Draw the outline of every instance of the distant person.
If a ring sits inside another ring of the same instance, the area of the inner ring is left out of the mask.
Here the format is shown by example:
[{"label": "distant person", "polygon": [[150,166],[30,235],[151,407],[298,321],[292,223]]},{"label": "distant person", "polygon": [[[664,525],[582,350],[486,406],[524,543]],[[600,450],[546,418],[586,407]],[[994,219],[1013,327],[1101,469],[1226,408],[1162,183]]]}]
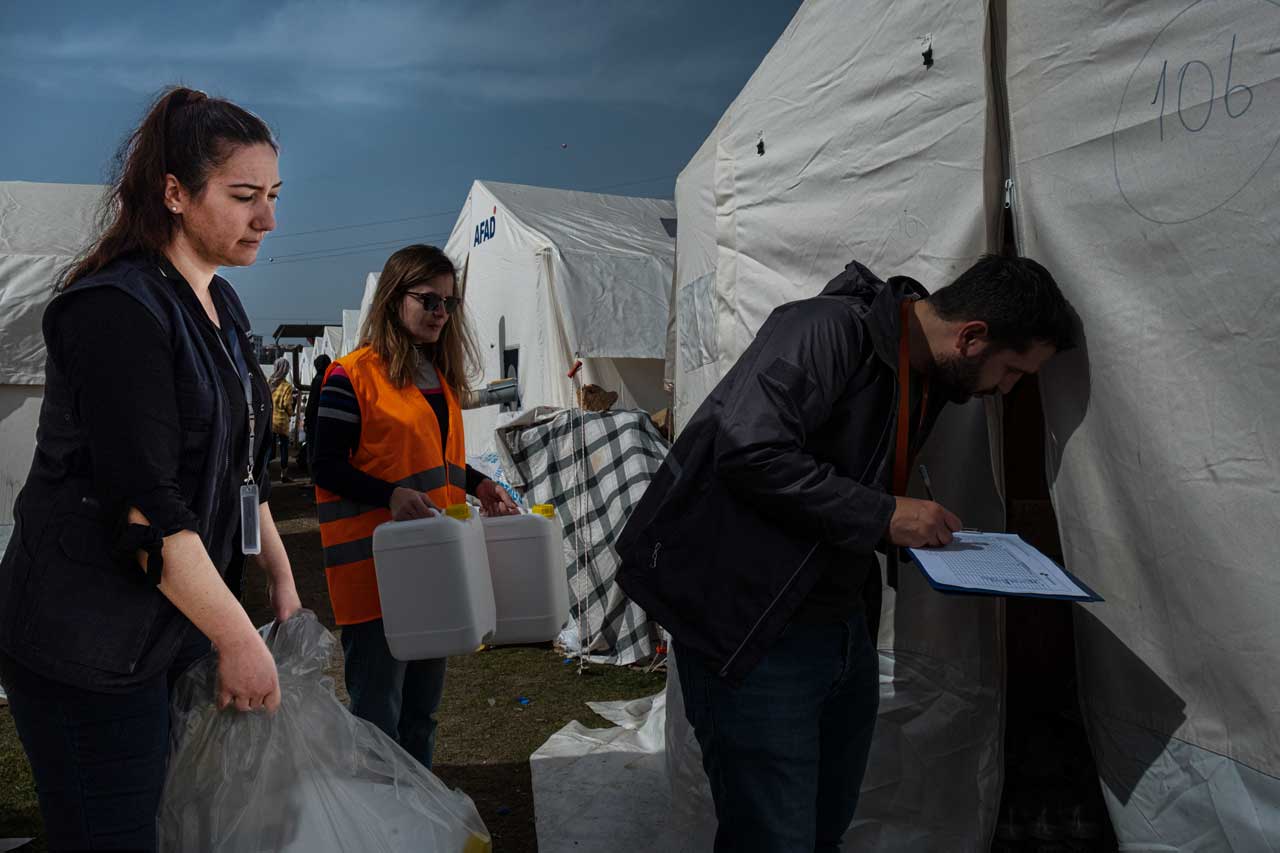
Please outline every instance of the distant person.
[{"label": "distant person", "polygon": [[274,439],[277,443],[282,484],[293,482],[288,475],[289,447],[290,443],[289,437],[291,422],[295,409],[295,394],[293,385],[288,380],[290,361],[287,356],[281,356],[274,362],[272,375],[269,381],[273,406],[271,427]]},{"label": "distant person", "polygon": [[66,272],[42,322],[49,358],[34,463],[14,508],[15,528],[0,567],[0,674],[19,736],[33,769],[49,849],[155,849],[156,819],[170,742],[169,688],[188,665],[218,646],[218,704],[242,711],[277,708],[281,699],[274,659],[237,598],[244,555],[241,545],[241,492],[248,489],[248,523],[260,526],[261,552],[254,561],[268,574],[275,618],[285,620],[300,607],[290,563],[266,501],[270,396],[265,379],[253,359],[246,315],[235,291],[215,270],[253,264],[264,236],[276,227],[274,208],[280,185],[276,143],[263,120],[234,104],[180,86],[163,93],[128,140],[110,196],[109,224],[84,257]]},{"label": "distant person", "polygon": [[427,767],[431,767],[437,723],[434,717],[444,690],[445,659],[402,662],[392,657],[385,637],[373,556],[373,531],[381,522],[428,517],[474,493],[487,515],[504,515],[519,512],[505,490],[467,465],[460,396],[469,392],[468,375],[479,368],[479,356],[466,323],[454,265],[439,248],[415,244],[393,253],[383,268],[357,350],[337,360],[322,387],[318,415],[314,479],[329,592],[345,655],[345,680],[354,714],[377,725]]},{"label": "distant person", "polygon": [[309,470],[314,473],[314,461],[318,413],[320,402],[321,390],[326,372],[332,362],[331,358],[327,355],[322,354],[314,359],[315,374],[311,382],[304,414],[304,427],[306,438],[306,458]]},{"label": "distant person", "polygon": [[910,464],[945,404],[1007,391],[1075,342],[1072,312],[1049,271],[1031,259],[987,256],[931,296],[914,280],[899,276],[885,281],[853,262],[817,296],[778,307],[680,434],[619,538],[619,582],[628,595],[672,634],[685,712],[700,745],[718,819],[715,851],[836,851],[854,815],[877,715],[879,675],[875,639],[882,585],[876,549],[946,545],[961,527],[960,519],[934,501],[904,497]]}]

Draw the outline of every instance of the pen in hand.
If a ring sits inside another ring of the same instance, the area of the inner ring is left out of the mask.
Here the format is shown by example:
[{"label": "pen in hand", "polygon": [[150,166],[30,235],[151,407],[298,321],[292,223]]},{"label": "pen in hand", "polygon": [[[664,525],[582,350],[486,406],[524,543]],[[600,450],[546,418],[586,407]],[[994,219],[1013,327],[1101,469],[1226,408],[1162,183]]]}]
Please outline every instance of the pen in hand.
[{"label": "pen in hand", "polygon": [[[928,499],[933,502],[938,503],[933,492],[931,481],[926,466],[922,464],[917,467]],[[981,532],[977,529],[964,527],[958,532],[971,533]]]},{"label": "pen in hand", "polygon": [[933,502],[937,502],[933,492],[930,478],[926,466],[922,463],[918,468],[928,499]]}]

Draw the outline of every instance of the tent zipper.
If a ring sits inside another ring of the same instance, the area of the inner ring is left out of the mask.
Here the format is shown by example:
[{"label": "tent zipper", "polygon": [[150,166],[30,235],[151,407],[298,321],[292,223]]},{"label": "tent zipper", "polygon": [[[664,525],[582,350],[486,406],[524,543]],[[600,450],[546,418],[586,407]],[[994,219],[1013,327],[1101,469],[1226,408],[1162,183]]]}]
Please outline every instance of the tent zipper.
[{"label": "tent zipper", "polygon": [[[1009,211],[1009,221],[1012,225],[1012,240],[1015,251],[1020,253],[1022,241],[1018,230],[1018,218],[1014,209],[1015,193],[1015,183],[1013,173],[1010,107],[1006,76],[1007,30],[1007,0],[991,0],[989,7],[988,24],[988,39],[990,58],[990,80],[992,99],[992,108],[995,112],[997,127],[997,136],[1003,173],[1003,209]],[[1002,211],[998,236],[999,245],[1002,249],[1005,242],[1005,219]]]}]

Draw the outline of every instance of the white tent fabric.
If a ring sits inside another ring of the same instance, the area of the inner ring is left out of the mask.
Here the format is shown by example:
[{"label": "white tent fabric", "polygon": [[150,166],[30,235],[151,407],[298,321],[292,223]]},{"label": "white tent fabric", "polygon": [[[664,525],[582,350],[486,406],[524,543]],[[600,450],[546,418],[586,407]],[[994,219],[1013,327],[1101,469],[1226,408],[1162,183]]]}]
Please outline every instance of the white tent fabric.
[{"label": "white tent fabric", "polygon": [[[674,227],[675,206],[669,201],[569,191],[482,181],[473,183],[445,251],[466,276],[465,309],[482,350],[485,379],[502,379],[505,351],[517,351],[521,401],[525,410],[542,405],[568,407],[576,405],[572,383],[566,375],[577,357],[585,362],[581,381],[619,392],[618,408],[660,409],[668,405],[662,382],[669,295],[674,268],[674,244],[668,227]],[[493,430],[499,421],[498,409],[491,407],[464,412],[470,454],[485,453],[493,448]]]},{"label": "white tent fabric", "polygon": [[86,248],[96,234],[95,221],[105,190],[103,186],[17,182],[0,182],[0,525],[12,522],[12,506],[32,461],[39,410],[43,394],[45,350],[40,326],[44,309],[53,294],[53,286],[60,271]]},{"label": "white tent fabric", "polygon": [[339,355],[344,356],[358,348],[360,337],[360,309],[342,309],[342,340]]},{"label": "white tent fabric", "polygon": [[668,369],[673,386],[675,427],[678,431],[714,387],[721,374],[716,348],[716,232],[715,159],[718,141],[728,122],[726,115],[680,174],[675,189],[677,212],[682,224],[677,233],[673,341],[667,354]]},{"label": "white tent fabric", "polygon": [[1107,600],[1076,617],[1082,704],[1121,850],[1280,850],[1280,636],[1275,627],[1280,605],[1280,486],[1280,325],[1275,278],[1277,139],[1280,134],[1280,63],[1273,45],[1280,9],[1267,2],[1207,3],[1161,0],[1110,12],[1033,0],[1009,4],[1009,87],[1016,217],[1022,250],[1049,265],[1082,317],[1086,346],[1051,365],[1043,379],[1052,485],[1068,566]]},{"label": "white tent fabric", "polygon": [[313,356],[328,355],[332,361],[340,357],[343,344],[343,326],[325,326],[323,335],[317,338],[315,342]]},{"label": "white tent fabric", "polygon": [[380,273],[375,273],[371,272],[367,274],[359,310],[358,321],[357,328],[363,332],[366,320],[371,308],[378,281],[380,277]]},{"label": "white tent fabric", "polygon": [[[685,424],[776,305],[814,295],[853,258],[883,275],[910,274],[932,289],[945,284],[996,243],[998,197],[985,178],[996,158],[985,52],[986,10],[982,3],[954,3],[929,11],[909,4],[850,6],[830,0],[808,0],[676,182],[679,223],[676,282],[676,350],[672,355],[677,424]],[[986,850],[1002,794],[1003,624],[1000,602],[940,596],[909,569],[902,571],[897,593],[886,589],[880,638],[881,713],[860,806],[845,843],[857,850]],[[938,496],[973,525],[1003,529],[1003,504],[992,475],[1001,460],[990,458],[986,412],[980,403],[947,411],[925,454]],[[680,709],[677,675],[671,670],[666,693],[665,746],[671,798],[669,810],[651,815],[653,832],[670,824],[681,838],[708,839],[715,824],[695,742]],[[589,776],[603,746],[585,753],[578,784],[596,789]],[[919,37],[931,30],[937,66],[924,68]]]},{"label": "white tent fabric", "polygon": [[303,345],[298,355],[298,365],[297,388],[307,388],[315,375],[314,360],[316,356],[315,345]]}]

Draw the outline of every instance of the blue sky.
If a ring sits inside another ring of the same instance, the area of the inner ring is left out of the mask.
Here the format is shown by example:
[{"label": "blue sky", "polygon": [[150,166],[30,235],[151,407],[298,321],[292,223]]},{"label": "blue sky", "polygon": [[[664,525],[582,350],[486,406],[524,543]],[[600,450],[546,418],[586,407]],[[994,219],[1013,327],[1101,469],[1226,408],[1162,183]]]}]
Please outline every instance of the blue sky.
[{"label": "blue sky", "polygon": [[[439,3],[417,2],[289,2],[285,3],[35,2],[5,0],[0,13],[0,114],[11,117],[0,139],[0,180],[94,183],[107,179],[115,151],[161,87],[178,81],[242,103],[269,121],[281,143],[282,192],[276,234],[268,239],[255,267],[227,271],[249,310],[256,331],[268,334],[283,321],[339,322],[341,308],[357,306],[365,272],[377,270],[396,245],[423,240],[443,245],[474,178],[669,198],[678,174],[795,13],[800,0],[595,3],[539,2]],[[332,230],[344,226],[409,217],[407,221]]]}]

